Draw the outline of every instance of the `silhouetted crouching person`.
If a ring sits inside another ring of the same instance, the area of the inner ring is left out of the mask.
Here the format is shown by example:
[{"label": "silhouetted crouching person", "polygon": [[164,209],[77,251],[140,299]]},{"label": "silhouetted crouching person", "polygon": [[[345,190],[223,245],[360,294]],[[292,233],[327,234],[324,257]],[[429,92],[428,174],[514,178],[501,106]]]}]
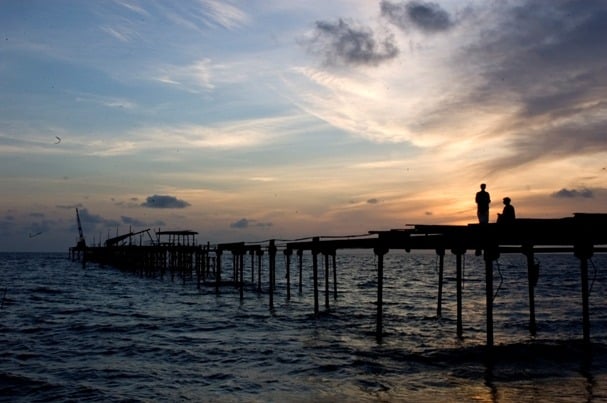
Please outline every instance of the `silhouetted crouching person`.
[{"label": "silhouetted crouching person", "polygon": [[502,213],[498,215],[497,223],[503,224],[506,223],[511,223],[515,221],[515,211],[514,206],[511,205],[511,199],[508,197],[504,197],[503,200],[504,207]]},{"label": "silhouetted crouching person", "polygon": [[489,205],[491,202],[490,198],[490,194],[486,190],[486,184],[482,183],[480,186],[481,189],[478,193],[477,191],[475,199],[477,206],[477,214],[480,224],[487,224],[489,221]]}]

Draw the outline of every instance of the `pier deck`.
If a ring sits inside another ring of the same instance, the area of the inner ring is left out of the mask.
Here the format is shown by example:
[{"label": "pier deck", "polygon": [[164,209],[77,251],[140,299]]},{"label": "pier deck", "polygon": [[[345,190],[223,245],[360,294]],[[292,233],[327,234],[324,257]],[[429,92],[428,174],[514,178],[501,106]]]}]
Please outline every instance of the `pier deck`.
[{"label": "pier deck", "polygon": [[[132,245],[132,236],[140,233],[131,233],[108,240],[105,246],[88,247],[82,242],[70,249],[71,258],[101,263],[149,274],[170,272],[172,277],[178,273],[184,280],[196,274],[198,286],[209,281],[218,289],[227,282],[222,281],[222,258],[226,253],[232,256],[231,284],[239,287],[242,299],[244,291],[244,256],[251,255],[251,283],[255,282],[255,261],[257,257],[257,287],[261,287],[262,256],[267,252],[269,286],[268,291],[270,308],[273,309],[273,295],[276,287],[275,260],[279,249],[286,256],[287,298],[290,298],[291,280],[291,258],[294,253],[298,256],[301,289],[302,256],[305,251],[311,253],[314,297],[314,314],[318,316],[320,309],[319,303],[318,254],[324,257],[325,307],[329,307],[329,273],[332,264],[334,292],[337,296],[337,273],[335,265],[335,256],[338,250],[355,249],[372,250],[377,258],[377,302],[376,335],[379,341],[383,336],[383,304],[384,256],[391,250],[434,250],[439,258],[439,270],[437,316],[441,315],[444,256],[447,251],[456,255],[457,310],[457,336],[462,338],[462,258],[469,250],[482,257],[485,265],[486,315],[486,344],[493,347],[493,295],[494,263],[503,253],[520,253],[526,257],[528,267],[529,329],[534,336],[536,331],[535,310],[535,288],[539,272],[533,256],[540,253],[572,253],[580,261],[583,337],[584,342],[590,343],[590,329],[588,275],[588,262],[595,252],[607,252],[607,214],[576,213],[571,217],[555,219],[520,219],[508,224],[430,225],[409,225],[402,229],[373,230],[363,237],[315,237],[278,243],[274,240],[258,243],[241,242],[217,244],[196,245],[194,231],[173,231],[157,232],[158,241],[150,245]],[[160,242],[161,235],[170,237],[167,241]]]}]

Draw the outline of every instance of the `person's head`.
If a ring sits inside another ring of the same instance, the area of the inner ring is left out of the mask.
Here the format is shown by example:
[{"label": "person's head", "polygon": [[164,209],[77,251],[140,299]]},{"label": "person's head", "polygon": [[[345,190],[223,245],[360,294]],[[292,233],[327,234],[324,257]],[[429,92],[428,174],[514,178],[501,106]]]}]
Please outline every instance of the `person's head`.
[{"label": "person's head", "polygon": [[509,197],[505,197],[504,199],[503,197],[503,202],[505,205],[509,205],[511,203],[511,199]]},{"label": "person's head", "polygon": [[485,190],[486,186],[485,182],[484,184],[483,182],[480,186],[481,190]]}]

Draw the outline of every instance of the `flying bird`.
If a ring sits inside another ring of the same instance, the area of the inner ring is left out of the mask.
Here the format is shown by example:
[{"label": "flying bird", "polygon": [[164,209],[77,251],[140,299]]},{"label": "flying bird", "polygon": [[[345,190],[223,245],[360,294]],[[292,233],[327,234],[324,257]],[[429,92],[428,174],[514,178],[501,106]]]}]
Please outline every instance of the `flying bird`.
[{"label": "flying bird", "polygon": [[29,234],[29,238],[33,238],[42,234],[42,231],[38,232],[34,234],[29,233],[31,234]]},{"label": "flying bird", "polygon": [[55,136],[57,140],[54,144],[59,144],[61,142],[61,138],[59,136]]}]

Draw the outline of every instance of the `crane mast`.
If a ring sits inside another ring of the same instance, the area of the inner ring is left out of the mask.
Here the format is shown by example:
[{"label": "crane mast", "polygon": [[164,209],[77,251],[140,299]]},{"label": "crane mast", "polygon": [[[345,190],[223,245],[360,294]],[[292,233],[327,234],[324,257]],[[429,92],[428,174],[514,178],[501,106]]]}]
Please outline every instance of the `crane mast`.
[{"label": "crane mast", "polygon": [[79,239],[77,244],[78,248],[82,248],[86,247],[86,244],[81,224],[81,222],[78,209],[76,207],[76,212],[77,220],[79,235]]}]

